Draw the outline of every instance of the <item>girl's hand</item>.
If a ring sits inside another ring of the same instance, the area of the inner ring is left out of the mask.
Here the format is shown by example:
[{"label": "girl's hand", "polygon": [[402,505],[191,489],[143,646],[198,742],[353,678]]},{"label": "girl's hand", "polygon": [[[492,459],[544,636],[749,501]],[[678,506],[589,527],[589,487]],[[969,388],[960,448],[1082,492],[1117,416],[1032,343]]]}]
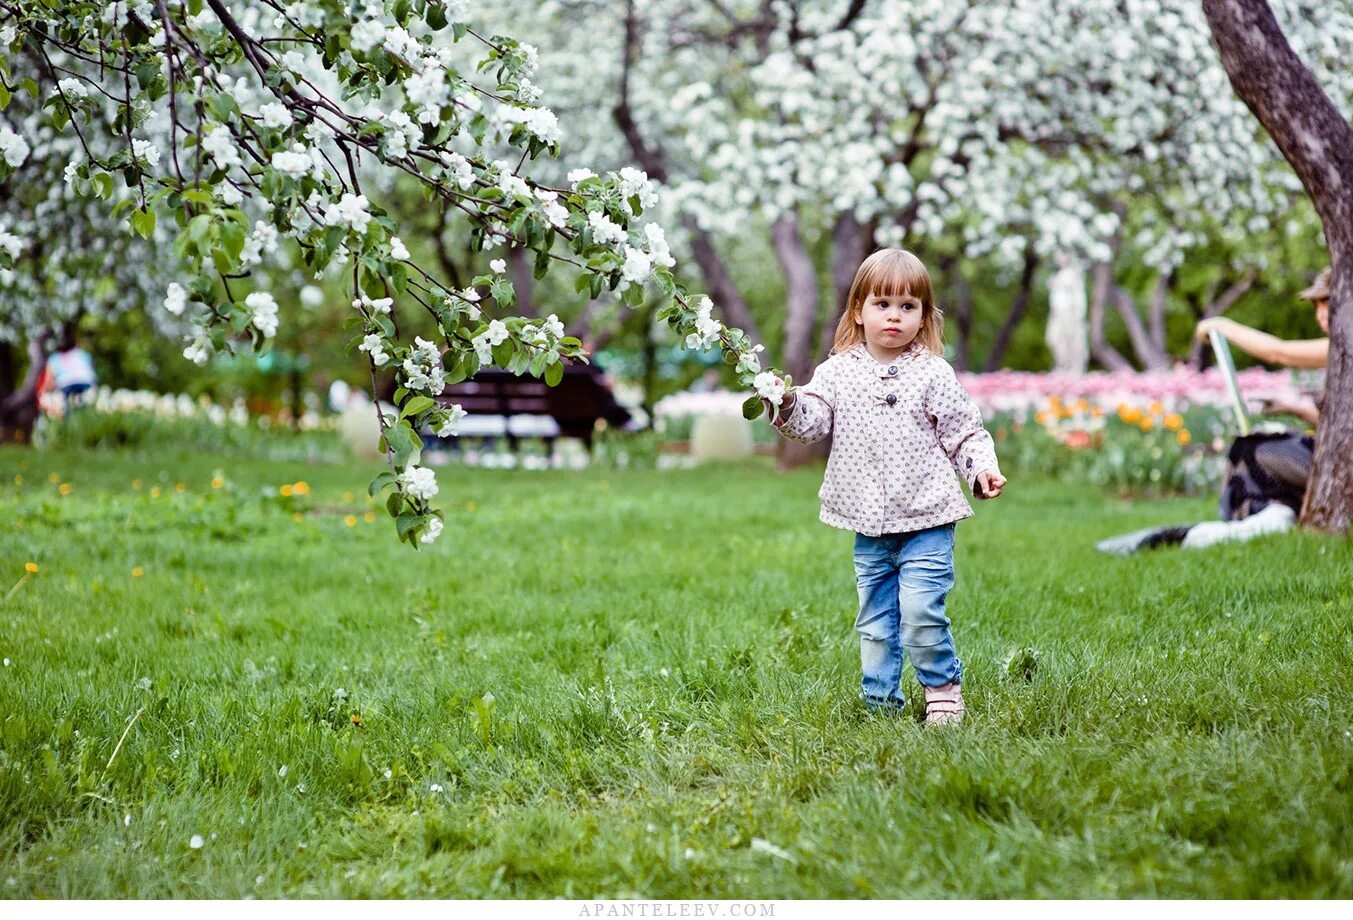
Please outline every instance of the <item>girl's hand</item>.
[{"label": "girl's hand", "polygon": [[987,470],[979,473],[976,478],[976,482],[980,489],[979,498],[986,499],[996,498],[1000,495],[1003,488],[1007,483],[1007,479],[996,471]]}]

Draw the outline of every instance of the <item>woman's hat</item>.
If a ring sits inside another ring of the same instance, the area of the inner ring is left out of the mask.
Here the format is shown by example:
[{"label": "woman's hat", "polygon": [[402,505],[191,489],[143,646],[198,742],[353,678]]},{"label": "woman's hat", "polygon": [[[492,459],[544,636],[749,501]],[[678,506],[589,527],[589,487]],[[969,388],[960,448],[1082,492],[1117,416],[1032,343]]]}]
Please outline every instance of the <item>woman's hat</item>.
[{"label": "woman's hat", "polygon": [[1330,289],[1332,268],[1326,268],[1316,278],[1312,285],[1298,294],[1297,298],[1314,301],[1322,299],[1326,300],[1330,299],[1331,293]]}]

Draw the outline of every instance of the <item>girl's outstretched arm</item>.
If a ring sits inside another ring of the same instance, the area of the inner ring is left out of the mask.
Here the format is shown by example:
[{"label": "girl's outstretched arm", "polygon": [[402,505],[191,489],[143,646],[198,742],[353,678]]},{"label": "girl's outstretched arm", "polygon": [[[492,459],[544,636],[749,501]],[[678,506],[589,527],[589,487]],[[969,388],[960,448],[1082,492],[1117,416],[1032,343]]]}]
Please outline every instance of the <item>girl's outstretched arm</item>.
[{"label": "girl's outstretched arm", "polygon": [[950,459],[958,474],[978,498],[986,497],[978,486],[978,474],[989,471],[999,474],[994,442],[989,433],[984,429],[980,410],[958,381],[951,367],[946,363],[935,381],[926,392],[924,408],[934,427],[941,446]]},{"label": "girl's outstretched arm", "polygon": [[794,388],[787,393],[781,406],[779,418],[771,422],[786,438],[805,443],[816,442],[826,437],[832,430],[836,397],[834,379],[827,365],[823,364],[816,369],[813,377],[807,385]]}]

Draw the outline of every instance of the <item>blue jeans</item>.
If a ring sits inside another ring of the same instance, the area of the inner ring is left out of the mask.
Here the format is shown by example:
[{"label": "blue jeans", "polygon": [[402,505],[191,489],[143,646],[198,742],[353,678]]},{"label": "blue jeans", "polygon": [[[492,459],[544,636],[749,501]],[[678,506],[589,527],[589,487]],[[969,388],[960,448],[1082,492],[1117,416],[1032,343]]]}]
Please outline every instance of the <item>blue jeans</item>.
[{"label": "blue jeans", "polygon": [[899,708],[906,701],[899,688],[904,652],[922,685],[934,687],[961,681],[962,663],[957,657],[944,602],[954,583],[953,563],[955,524],[949,524],[925,530],[872,537],[856,533],[854,559],[860,607],[855,626],[861,637],[862,698],[870,708]]}]

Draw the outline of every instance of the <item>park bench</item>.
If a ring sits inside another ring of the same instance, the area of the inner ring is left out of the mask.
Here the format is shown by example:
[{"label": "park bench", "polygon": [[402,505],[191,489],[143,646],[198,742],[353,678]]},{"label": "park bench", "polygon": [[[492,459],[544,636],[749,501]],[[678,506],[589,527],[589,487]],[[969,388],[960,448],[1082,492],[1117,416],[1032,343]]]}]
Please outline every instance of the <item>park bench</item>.
[{"label": "park bench", "polygon": [[605,420],[609,426],[623,427],[630,422],[630,413],[617,402],[598,371],[590,365],[567,365],[560,383],[552,388],[537,378],[515,375],[500,369],[484,370],[467,380],[446,387],[438,399],[444,405],[459,404],[468,414],[461,420],[458,438],[504,438],[514,453],[518,451],[522,438],[538,438],[544,440],[552,456],[557,437],[573,437],[582,440],[590,452],[597,420]]}]

